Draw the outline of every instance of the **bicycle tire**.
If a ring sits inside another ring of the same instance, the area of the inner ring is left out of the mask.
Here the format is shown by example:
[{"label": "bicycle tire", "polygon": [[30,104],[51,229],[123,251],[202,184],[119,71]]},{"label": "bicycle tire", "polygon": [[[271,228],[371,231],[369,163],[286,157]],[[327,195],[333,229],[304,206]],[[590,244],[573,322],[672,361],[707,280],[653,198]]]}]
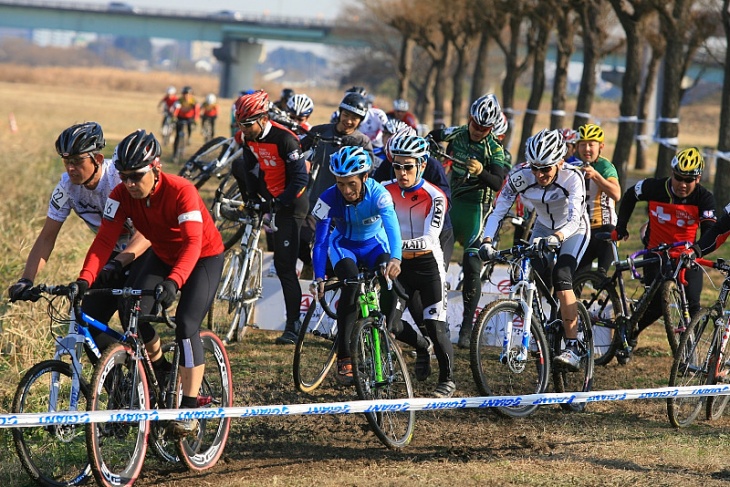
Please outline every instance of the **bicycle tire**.
[{"label": "bicycle tire", "polygon": [[[337,354],[337,321],[331,317],[319,306],[315,296],[310,304],[299,331],[293,359],[293,377],[296,388],[301,392],[310,393],[321,385],[335,361]],[[325,291],[325,299],[332,304],[339,297],[339,287],[332,292]]]},{"label": "bicycle tire", "polygon": [[[724,326],[715,326],[712,344],[712,352],[708,365],[708,385],[724,384],[728,383],[730,371],[730,363],[728,363],[726,352],[727,342],[723,350],[720,349],[724,332]],[[706,418],[711,421],[718,420],[722,415],[730,399],[730,395],[725,394],[717,396],[708,396],[706,402]],[[711,315],[711,323],[717,323],[716,319],[722,319],[721,323],[725,323],[726,318],[719,316],[716,312]]]},{"label": "bicycle tire", "polygon": [[161,128],[162,142],[163,147],[169,146],[170,138],[173,132],[173,125],[167,117]]},{"label": "bicycle tire", "polygon": [[[96,367],[92,384],[90,407],[91,411],[104,410],[129,409],[131,420],[127,422],[89,423],[86,427],[87,448],[91,469],[98,484],[104,486],[131,486],[139,476],[145,459],[149,429],[149,422],[144,411],[148,409],[149,393],[145,370],[140,360],[135,359],[133,350],[128,346],[121,344],[113,344],[107,348]],[[104,385],[108,378],[108,387]]]},{"label": "bicycle tire", "polygon": [[203,144],[185,163],[179,173],[179,176],[183,177],[189,180],[199,189],[209,180],[212,175],[212,171],[206,171],[205,167],[220,157],[228,148],[228,144],[221,145],[227,138],[219,136]]},{"label": "bicycle tire", "polygon": [[[399,347],[389,334],[379,328],[375,318],[370,317],[357,321],[353,329],[351,350],[354,382],[358,396],[361,400],[396,399],[408,399],[413,397],[413,388],[406,364]],[[368,422],[378,439],[390,449],[399,449],[408,445],[412,439],[415,425],[415,412],[411,410],[403,410],[398,407],[389,407],[385,406],[374,411],[365,413]],[[375,352],[372,339],[373,333],[378,333],[381,341],[388,340],[387,348],[381,345],[379,357]],[[379,362],[386,380],[377,382],[375,369]],[[385,352],[390,349],[390,358]]]},{"label": "bicycle tire", "polygon": [[[37,484],[47,486],[70,486],[82,484],[92,475],[86,450],[85,425],[59,424],[58,425],[18,428],[12,430],[13,439],[18,456],[24,469]],[[59,360],[46,360],[35,365],[23,376],[16,390],[12,406],[12,413],[41,413],[69,411],[72,388],[72,370],[70,364]],[[88,404],[90,388],[84,377],[79,377],[80,394],[76,411],[85,412]],[[50,384],[58,384],[57,400],[54,407],[50,407]]]},{"label": "bicycle tire", "polygon": [[[703,308],[692,321],[688,329],[683,335],[674,358],[669,380],[669,387],[682,386],[696,386],[706,384],[708,379],[708,365],[706,361],[712,345],[713,334],[711,330],[714,325],[712,318],[713,312]],[[690,396],[688,397],[672,397],[667,399],[667,411],[670,423],[676,428],[683,428],[689,426],[703,409],[706,402],[705,396]]]},{"label": "bicycle tire", "polygon": [[188,137],[186,131],[188,126],[184,126],[181,130],[177,131],[175,139],[174,146],[173,162],[177,163],[181,163],[183,160]]},{"label": "bicycle tire", "polygon": [[[555,391],[559,393],[570,392],[587,392],[591,390],[594,376],[594,367],[593,352],[594,348],[591,318],[585,307],[578,301],[577,323],[579,348],[582,356],[579,370],[574,372],[567,370],[563,367],[552,365],[553,379]],[[553,344],[554,357],[561,353],[563,347],[564,329],[560,325]],[[561,408],[569,411],[578,412],[584,411],[587,403],[560,403]]]},{"label": "bicycle tire", "polygon": [[686,327],[682,325],[684,319],[682,315],[681,296],[676,282],[672,280],[668,280],[662,284],[662,309],[666,334],[671,351],[672,356],[676,355],[681,335]]},{"label": "bicycle tire", "polygon": [[233,389],[231,367],[223,342],[213,332],[206,330],[201,330],[200,335],[203,345],[205,357],[205,371],[198,398],[199,408],[209,409],[211,413],[205,419],[199,419],[200,425],[197,435],[179,439],[176,443],[177,455],[189,471],[202,471],[214,467],[224,451],[230,429],[231,417],[223,417],[212,409],[225,408],[233,406]]},{"label": "bicycle tire", "polygon": [[[179,463],[180,461],[175,444],[176,440],[170,433],[167,428],[168,422],[164,421],[152,421],[150,424],[150,434],[148,442],[156,456],[162,460],[169,463]],[[148,379],[150,389],[151,405],[152,409],[157,409],[170,408],[173,406],[168,399],[167,403],[162,402],[162,394],[158,391],[153,392],[151,383]],[[176,345],[173,341],[162,345],[162,353],[173,368],[175,365],[175,357],[174,357]],[[162,385],[163,389],[166,385]],[[180,393],[177,397],[181,397]]]},{"label": "bicycle tire", "polygon": [[241,316],[238,321],[235,337],[239,343],[243,340],[246,333],[250,328],[255,327],[255,314],[256,300],[262,295],[263,281],[263,252],[257,248],[252,250],[245,276],[243,289],[244,295],[244,302],[241,307]]},{"label": "bicycle tire", "polygon": [[622,347],[620,335],[617,331],[616,318],[616,311],[621,309],[620,299],[616,289],[608,285],[609,281],[605,275],[598,271],[586,270],[577,273],[573,280],[573,285],[577,300],[582,303],[591,318],[594,346],[593,350],[594,364],[600,366],[604,366],[611,362],[617,350]]},{"label": "bicycle tire", "polygon": [[235,178],[230,175],[222,180],[215,195],[211,208],[212,215],[223,241],[226,250],[230,249],[240,242],[242,236],[244,231],[244,227],[239,221],[226,219],[217,210],[221,197],[237,201],[242,199],[241,193]]},{"label": "bicycle tire", "polygon": [[[550,375],[550,352],[546,337],[537,317],[533,315],[531,327],[532,337],[527,361],[515,361],[521,342],[521,326],[514,326],[524,322],[524,314],[521,305],[516,301],[504,299],[494,301],[482,309],[473,327],[470,348],[470,362],[473,378],[481,394],[487,396],[521,395],[545,392],[548,388]],[[531,405],[495,405],[495,409],[498,414],[509,417],[520,418],[526,417],[533,413],[539,406]],[[507,363],[503,363],[500,359],[503,350],[504,326],[509,319],[513,321],[512,347],[509,352]]]}]

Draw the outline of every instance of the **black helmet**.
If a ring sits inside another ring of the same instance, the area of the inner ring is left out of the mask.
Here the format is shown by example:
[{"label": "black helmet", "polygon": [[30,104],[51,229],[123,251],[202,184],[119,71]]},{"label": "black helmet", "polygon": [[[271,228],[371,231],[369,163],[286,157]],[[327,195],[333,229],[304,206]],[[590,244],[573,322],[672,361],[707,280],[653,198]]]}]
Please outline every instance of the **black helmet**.
[{"label": "black helmet", "polygon": [[161,154],[161,146],[153,134],[140,129],[134,132],[123,139],[116,148],[113,155],[112,160],[118,171],[132,171],[141,169],[153,163]]},{"label": "black helmet", "polygon": [[295,95],[295,93],[293,89],[288,88],[284,88],[281,93],[281,99],[288,101],[291,97]]},{"label": "black helmet", "polygon": [[353,86],[345,91],[345,93],[355,93],[359,94],[364,97],[367,97],[368,93],[366,89],[364,87],[360,86]]},{"label": "black helmet", "polygon": [[105,140],[101,126],[95,122],[88,122],[74,125],[66,129],[60,134],[55,143],[56,149],[58,153],[61,157],[69,157],[84,153],[101,151],[105,146]]},{"label": "black helmet", "polygon": [[192,88],[189,86],[184,86],[182,89],[182,94],[185,94],[192,93]]},{"label": "black helmet", "polygon": [[340,110],[346,110],[355,114],[363,118],[367,115],[368,109],[368,103],[364,96],[354,92],[348,92],[342,100],[339,106]]}]

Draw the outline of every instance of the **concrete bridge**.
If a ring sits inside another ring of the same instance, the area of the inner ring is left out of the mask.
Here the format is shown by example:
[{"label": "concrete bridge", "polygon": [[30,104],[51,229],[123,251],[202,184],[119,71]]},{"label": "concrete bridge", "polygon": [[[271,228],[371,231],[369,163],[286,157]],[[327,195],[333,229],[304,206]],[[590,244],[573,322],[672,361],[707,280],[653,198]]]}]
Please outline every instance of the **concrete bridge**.
[{"label": "concrete bridge", "polygon": [[340,25],[332,21],[313,18],[276,17],[260,15],[252,15],[231,11],[210,12],[152,9],[132,6],[121,2],[111,2],[107,5],[75,3],[63,4],[39,0],[0,0],[0,26],[17,28],[62,30],[124,36],[151,38],[167,38],[176,40],[217,42],[221,44],[213,53],[223,66],[220,81],[220,96],[233,97],[241,87],[253,87],[255,67],[262,50],[261,39],[297,42],[304,42],[353,47],[365,47],[368,33],[356,27]]}]

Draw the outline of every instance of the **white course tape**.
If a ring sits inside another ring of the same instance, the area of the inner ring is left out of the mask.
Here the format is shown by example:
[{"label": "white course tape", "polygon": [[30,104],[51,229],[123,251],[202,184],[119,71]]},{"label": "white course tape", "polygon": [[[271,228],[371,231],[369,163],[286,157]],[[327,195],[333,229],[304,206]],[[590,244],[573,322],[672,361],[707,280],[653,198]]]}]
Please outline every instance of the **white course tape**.
[{"label": "white course tape", "polygon": [[650,389],[608,390],[602,391],[534,394],[513,396],[496,396],[440,399],[430,398],[418,398],[395,400],[353,401],[329,403],[300,404],[218,408],[144,410],[111,410],[107,411],[6,414],[0,415],[0,428],[25,427],[59,424],[82,424],[104,422],[128,422],[191,419],[245,418],[260,416],[323,415],[394,411],[415,411],[535,405],[581,403],[643,399],[665,399],[671,397],[709,396],[730,394],[730,385],[711,386],[669,387]]}]

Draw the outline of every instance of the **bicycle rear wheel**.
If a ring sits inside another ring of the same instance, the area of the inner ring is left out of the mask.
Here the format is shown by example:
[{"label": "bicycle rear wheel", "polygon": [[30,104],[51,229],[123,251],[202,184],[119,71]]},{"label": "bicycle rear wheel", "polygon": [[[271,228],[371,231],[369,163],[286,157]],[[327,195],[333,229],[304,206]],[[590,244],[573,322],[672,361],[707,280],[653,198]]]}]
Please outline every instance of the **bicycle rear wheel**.
[{"label": "bicycle rear wheel", "polygon": [[87,449],[92,471],[98,484],[105,486],[129,486],[133,484],[141,472],[147,448],[147,438],[150,430],[148,418],[149,393],[145,370],[140,360],[135,359],[133,350],[126,345],[115,344],[107,348],[96,367],[92,384],[92,395],[89,409],[93,411],[122,409],[130,411],[125,414],[127,421],[103,423],[91,423],[86,426]]},{"label": "bicycle rear wheel", "polygon": [[[589,392],[592,387],[594,368],[593,352],[594,348],[591,320],[586,308],[579,301],[578,306],[578,318],[577,322],[579,355],[581,356],[579,371],[570,371],[553,363],[553,380],[556,392]],[[564,347],[564,331],[561,325],[557,331],[553,347],[554,356],[559,355]],[[579,412],[585,409],[587,403],[561,403],[562,408],[571,411]]]},{"label": "bicycle rear wheel", "polygon": [[[336,317],[329,316],[318,304],[316,297],[311,302],[300,329],[293,359],[293,376],[295,385],[300,392],[310,393],[321,385],[335,361],[337,349],[337,324]],[[325,300],[330,303],[334,303],[339,299],[340,289],[339,287],[333,291],[325,291]]]},{"label": "bicycle rear wheel", "polygon": [[228,139],[224,137],[216,137],[203,145],[189,158],[180,171],[179,175],[191,181],[198,188],[202,187],[211,177],[213,174],[211,170],[206,171],[206,167],[210,165],[214,161],[218,160],[228,147],[228,144],[220,144]]},{"label": "bicycle rear wheel", "polygon": [[224,336],[224,342],[229,343],[241,339],[245,333],[247,321],[249,316],[244,306],[244,296],[248,291],[246,287],[247,282],[241,283],[244,257],[240,249],[234,249],[226,253],[221,280],[214,300],[207,314],[208,328],[220,336]]},{"label": "bicycle rear wheel", "polygon": [[593,335],[593,355],[595,365],[603,366],[610,362],[618,349],[622,346],[620,334],[617,332],[616,317],[621,308],[620,299],[615,289],[609,285],[610,281],[603,273],[591,270],[578,272],[572,281],[577,300],[584,305],[591,319]]},{"label": "bicycle rear wheel", "polygon": [[[33,480],[40,485],[57,486],[68,486],[82,484],[91,474],[86,448],[85,429],[84,425],[62,424],[44,426],[19,428],[12,430],[15,447],[22,466]],[[13,413],[42,413],[70,411],[71,397],[75,392],[72,385],[72,369],[68,363],[58,360],[47,360],[33,366],[22,378],[15,393],[12,409]],[[74,411],[83,413],[87,411],[90,387],[83,377],[79,377],[80,389]]]},{"label": "bicycle rear wheel", "polygon": [[173,125],[168,117],[163,124],[161,129],[162,141],[162,145],[165,147],[169,145],[171,135],[172,135],[174,125]]},{"label": "bicycle rear wheel", "polygon": [[176,448],[179,457],[189,470],[198,471],[209,469],[215,465],[224,451],[230,428],[230,418],[223,417],[215,410],[233,406],[233,392],[231,368],[225,348],[222,342],[213,332],[206,330],[201,330],[200,334],[205,356],[205,372],[198,396],[198,404],[200,409],[207,409],[211,414],[206,414],[206,419],[200,419],[200,426],[197,436],[183,438],[177,441]]},{"label": "bicycle rear wheel", "polygon": [[[394,399],[408,399],[413,397],[413,390],[411,380],[405,362],[398,346],[388,333],[381,330],[374,317],[358,320],[353,330],[352,341],[352,354],[353,374],[358,397],[363,400]],[[400,406],[378,406],[373,407],[371,412],[364,413],[368,422],[376,435],[384,445],[392,449],[403,448],[409,444],[413,436],[415,421],[415,412],[411,410],[402,410]],[[383,371],[379,377],[378,370]]]},{"label": "bicycle rear wheel", "polygon": [[681,335],[689,324],[685,322],[682,309],[682,296],[676,282],[670,280],[662,284],[662,306],[665,329],[668,340],[673,357],[676,354]]},{"label": "bicycle rear wheel", "polygon": [[223,179],[216,191],[211,210],[213,218],[220,233],[226,250],[230,249],[240,241],[244,231],[244,226],[237,220],[230,220],[224,217],[220,211],[220,197],[237,201],[242,201],[242,196],[235,178],[230,175]]},{"label": "bicycle rear wheel", "polygon": [[[481,310],[472,331],[470,357],[470,361],[473,378],[481,394],[485,396],[511,396],[546,392],[549,383],[550,371],[549,347],[542,328],[536,317],[532,316],[531,327],[531,338],[526,359],[518,358],[520,352],[524,319],[523,309],[518,302],[509,300],[496,300]],[[530,415],[537,409],[538,405],[523,405],[495,404],[496,411],[505,416],[522,418]],[[510,349],[502,361],[506,324],[512,322],[512,333]]]},{"label": "bicycle rear wheel", "polygon": [[[708,379],[708,367],[707,358],[711,349],[713,337],[712,329],[714,325],[713,315],[716,313],[703,308],[695,317],[687,330],[682,336],[677,352],[674,358],[669,380],[669,386],[697,386],[706,384]],[[690,396],[686,397],[668,398],[667,403],[667,410],[670,423],[677,428],[682,428],[690,425],[702,410],[706,402],[705,396]]]}]

